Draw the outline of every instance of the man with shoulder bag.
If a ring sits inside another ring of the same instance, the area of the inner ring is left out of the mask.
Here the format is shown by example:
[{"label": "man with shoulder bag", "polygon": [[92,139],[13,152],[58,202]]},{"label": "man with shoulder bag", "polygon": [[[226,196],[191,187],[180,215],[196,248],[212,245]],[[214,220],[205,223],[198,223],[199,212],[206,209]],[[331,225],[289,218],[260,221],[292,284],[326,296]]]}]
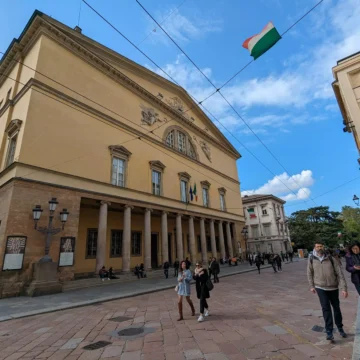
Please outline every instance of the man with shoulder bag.
[{"label": "man with shoulder bag", "polygon": [[307,270],[307,274],[311,293],[317,293],[319,298],[322,309],[327,337],[325,338],[330,341],[334,340],[333,333],[333,328],[334,330],[332,309],[333,309],[335,322],[341,337],[346,338],[347,336],[343,329],[342,316],[340,308],[339,291],[340,289],[344,298],[348,297],[347,284],[343,272],[337,261],[330,256],[325,254],[324,245],[320,242],[316,242],[313,251],[309,256]]}]

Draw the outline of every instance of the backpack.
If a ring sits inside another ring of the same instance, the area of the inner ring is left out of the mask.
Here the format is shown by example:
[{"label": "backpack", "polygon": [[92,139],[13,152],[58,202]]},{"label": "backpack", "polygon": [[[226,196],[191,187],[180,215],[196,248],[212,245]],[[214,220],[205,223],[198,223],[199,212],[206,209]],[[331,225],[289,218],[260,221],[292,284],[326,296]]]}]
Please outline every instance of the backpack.
[{"label": "backpack", "polygon": [[[334,260],[332,256],[330,254],[328,257],[332,265],[334,273],[336,279],[338,279],[338,276],[335,269]],[[314,257],[312,253],[309,257],[311,266],[313,267],[313,261]]]}]

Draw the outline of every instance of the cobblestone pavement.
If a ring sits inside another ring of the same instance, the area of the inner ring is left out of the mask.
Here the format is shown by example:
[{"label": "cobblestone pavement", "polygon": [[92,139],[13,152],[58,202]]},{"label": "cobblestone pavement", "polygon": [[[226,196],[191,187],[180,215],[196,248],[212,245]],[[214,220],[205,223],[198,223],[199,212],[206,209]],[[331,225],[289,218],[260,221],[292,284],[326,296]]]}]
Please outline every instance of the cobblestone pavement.
[{"label": "cobblestone pavement", "polygon": [[[0,299],[0,322],[5,320],[59,310],[82,306],[100,302],[138,295],[150,292],[172,288],[174,280],[173,275],[173,269],[170,269],[169,279],[162,278],[158,279],[143,279],[137,280],[134,275],[134,281],[113,284],[103,283],[99,279],[99,286],[95,287],[75,290],[64,293],[31,298],[23,296],[23,297]],[[237,266],[221,266],[220,276],[227,276],[234,273],[244,272],[254,270],[255,266],[251,268],[248,263],[244,263]]]},{"label": "cobblestone pavement", "polygon": [[[206,359],[210,360],[243,359],[351,359],[355,318],[358,298],[350,284],[350,297],[342,302],[345,327],[350,335],[348,339],[340,339],[337,335],[335,344],[331,345],[324,341],[324,334],[314,332],[310,329],[315,325],[323,325],[317,296],[308,292],[305,273],[306,261],[301,261],[284,267],[284,272],[274,274],[271,269],[265,269],[261,275],[254,272],[222,278],[211,293],[209,303],[211,314],[203,323],[198,323],[190,314],[189,308],[185,305],[184,310],[185,321],[177,322],[177,297],[173,289],[126,299],[110,301],[105,303],[13,320],[0,323],[0,359],[49,359],[53,360],[68,359],[83,359],[160,360]],[[146,328],[146,335],[142,334],[128,338],[119,336],[118,332],[127,327],[142,327]],[[99,341],[108,341],[107,346],[93,350],[84,350],[85,346]],[[193,293],[192,297],[198,310],[198,302]],[[123,322],[114,321],[113,317],[123,317],[116,320]]]}]

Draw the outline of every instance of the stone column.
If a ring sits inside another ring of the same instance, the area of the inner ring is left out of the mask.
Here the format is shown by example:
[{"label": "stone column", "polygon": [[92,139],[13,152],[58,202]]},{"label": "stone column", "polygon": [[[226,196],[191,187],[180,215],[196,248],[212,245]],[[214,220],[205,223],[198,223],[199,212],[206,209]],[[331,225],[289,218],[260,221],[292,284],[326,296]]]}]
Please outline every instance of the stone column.
[{"label": "stone column", "polygon": [[217,252],[216,245],[215,232],[214,221],[212,218],[210,221],[210,231],[211,243],[212,253],[213,257],[217,258]]},{"label": "stone column", "polygon": [[147,208],[146,210],[145,208],[144,223],[144,265],[146,270],[147,270],[151,269],[151,214],[152,210]]},{"label": "stone column", "polygon": [[232,240],[230,228],[230,223],[228,222],[226,222],[226,226],[227,242],[229,254],[230,257],[233,257],[233,251]]},{"label": "stone column", "polygon": [[162,232],[161,231],[162,247],[162,265],[167,261],[169,260],[168,251],[168,233],[167,214],[169,214],[165,211],[163,211],[162,214],[161,222],[161,226]]},{"label": "stone column", "polygon": [[189,238],[190,252],[192,265],[195,265],[195,263],[197,260],[197,252],[195,239],[194,224],[194,219],[191,215],[189,218]]},{"label": "stone column", "polygon": [[223,231],[223,222],[221,221],[219,221],[218,226],[219,235],[220,251],[220,255],[223,260],[226,255],[225,248],[224,236]]},{"label": "stone column", "polygon": [[124,227],[123,231],[122,248],[122,271],[125,272],[129,272],[130,270],[130,261],[131,239],[131,211],[133,207],[129,205],[125,205],[124,210]]},{"label": "stone column", "polygon": [[238,231],[237,228],[236,223],[232,223],[231,226],[233,233],[233,238],[232,240],[234,256],[235,255],[239,253],[239,246],[238,241],[240,244],[241,250],[242,248],[240,238],[238,235]]},{"label": "stone column", "polygon": [[208,264],[207,253],[206,237],[205,228],[205,220],[206,219],[202,218],[200,220],[200,232],[201,246],[202,260],[203,266],[206,266]]},{"label": "stone column", "polygon": [[182,216],[181,214],[177,214],[176,221],[176,236],[177,256],[179,261],[185,260],[184,259],[183,248],[183,244],[182,225]]},{"label": "stone column", "polygon": [[106,250],[107,225],[108,205],[109,207],[110,203],[105,201],[101,201],[100,206],[99,216],[98,233],[97,243],[96,262],[96,273],[97,275],[102,266],[105,266]]}]

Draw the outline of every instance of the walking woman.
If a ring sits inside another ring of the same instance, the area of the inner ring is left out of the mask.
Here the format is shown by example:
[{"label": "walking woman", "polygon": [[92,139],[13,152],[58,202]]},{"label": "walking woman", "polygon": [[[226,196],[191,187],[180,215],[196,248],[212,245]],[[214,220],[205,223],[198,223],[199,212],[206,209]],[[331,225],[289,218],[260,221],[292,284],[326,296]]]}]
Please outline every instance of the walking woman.
[{"label": "walking woman", "polygon": [[191,291],[190,288],[190,281],[192,280],[192,276],[191,271],[187,268],[186,261],[182,261],[180,265],[180,272],[178,276],[178,283],[177,287],[178,299],[178,303],[179,317],[177,321],[179,321],[183,320],[183,298],[185,297],[190,307],[192,312],[192,316],[195,316],[195,309],[192,301],[190,298]]},{"label": "walking woman", "polygon": [[359,295],[360,295],[360,244],[356,242],[356,243],[353,244],[349,246],[349,251],[346,255],[345,257],[346,261],[346,270],[351,273],[351,280],[354,285]]},{"label": "walking woman", "polygon": [[198,323],[204,321],[204,316],[209,316],[208,304],[206,299],[210,298],[210,294],[208,289],[206,283],[209,278],[207,270],[203,268],[201,263],[197,262],[193,277],[193,278],[196,282],[196,287],[197,297],[200,301],[200,315],[198,319]]}]

